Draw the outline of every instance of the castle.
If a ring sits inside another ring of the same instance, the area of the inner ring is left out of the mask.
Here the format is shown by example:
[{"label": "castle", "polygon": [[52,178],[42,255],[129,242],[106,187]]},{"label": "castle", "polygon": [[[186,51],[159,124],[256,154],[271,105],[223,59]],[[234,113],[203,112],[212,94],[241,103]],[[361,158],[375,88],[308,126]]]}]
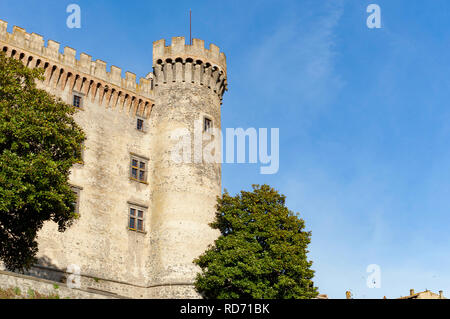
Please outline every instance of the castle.
[{"label": "castle", "polygon": [[83,154],[83,163],[76,164],[71,171],[70,182],[77,195],[77,209],[80,217],[65,233],[58,233],[56,224],[48,222],[38,234],[39,251],[38,255],[39,263],[29,271],[32,275],[60,282],[77,281],[83,289],[97,290],[132,298],[200,298],[193,285],[196,274],[200,270],[191,262],[208,248],[219,234],[209,226],[215,215],[216,197],[221,195],[221,164],[196,161],[185,163],[174,162],[170,154],[176,143],[172,132],[182,129],[194,134],[200,121],[202,130],[220,129],[222,97],[227,88],[226,56],[213,44],[206,50],[203,40],[193,39],[192,45],[186,45],[184,37],[174,37],[168,47],[163,39],[153,43],[153,71],[136,83],[136,76],[128,71],[122,79],[122,69],[111,65],[109,73],[105,62],[100,60],[92,61],[92,57],[82,52],[77,60],[75,50],[66,46],[61,54],[59,43],[48,39],[46,47],[43,37],[14,25],[12,33],[7,32],[7,23],[0,20],[0,48],[9,56],[20,60],[30,68],[42,67],[45,71],[45,81],[37,83],[39,87],[79,109],[74,118],[87,134]]}]

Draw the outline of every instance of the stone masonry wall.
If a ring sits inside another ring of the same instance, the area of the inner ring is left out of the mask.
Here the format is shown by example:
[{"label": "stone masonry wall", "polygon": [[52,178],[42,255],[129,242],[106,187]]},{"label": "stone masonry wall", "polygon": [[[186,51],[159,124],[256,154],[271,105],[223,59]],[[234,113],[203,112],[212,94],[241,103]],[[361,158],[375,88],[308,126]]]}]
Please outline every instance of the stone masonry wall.
[{"label": "stone masonry wall", "polygon": [[123,297],[116,295],[92,291],[88,291],[80,289],[72,289],[63,284],[47,280],[4,271],[0,271],[0,288],[4,289],[15,288],[19,288],[24,294],[30,289],[35,291],[43,295],[47,295],[48,296],[57,294],[61,299],[65,298],[76,299],[114,299],[123,298]]}]

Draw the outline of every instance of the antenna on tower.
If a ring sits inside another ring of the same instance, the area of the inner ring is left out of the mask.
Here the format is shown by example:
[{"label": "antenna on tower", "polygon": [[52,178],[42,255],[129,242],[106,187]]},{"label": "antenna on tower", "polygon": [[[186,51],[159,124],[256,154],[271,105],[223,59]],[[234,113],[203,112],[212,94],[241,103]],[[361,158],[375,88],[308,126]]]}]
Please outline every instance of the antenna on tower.
[{"label": "antenna on tower", "polygon": [[192,15],[191,8],[189,13],[190,19],[190,45],[192,45]]}]

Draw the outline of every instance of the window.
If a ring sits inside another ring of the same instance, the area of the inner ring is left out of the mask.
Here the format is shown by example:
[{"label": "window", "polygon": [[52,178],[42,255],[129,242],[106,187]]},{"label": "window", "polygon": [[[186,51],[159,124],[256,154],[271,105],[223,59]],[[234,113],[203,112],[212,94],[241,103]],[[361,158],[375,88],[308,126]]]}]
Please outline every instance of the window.
[{"label": "window", "polygon": [[[80,155],[80,160],[75,163],[77,164],[84,165],[84,156],[85,146],[85,142],[83,141],[80,145],[78,150]],[[77,156],[77,154],[74,155]]]},{"label": "window", "polygon": [[73,204],[75,208],[74,212],[77,214],[79,214],[79,207],[80,197],[81,189],[80,187],[72,186],[71,188],[73,193],[74,193],[76,197],[75,202],[73,202]]},{"label": "window", "polygon": [[129,221],[128,226],[129,230],[139,231],[140,232],[144,232],[144,209],[136,206],[130,206],[129,209]]},{"label": "window", "polygon": [[147,179],[147,160],[133,155],[131,158],[131,168],[130,175],[131,173],[130,179],[145,183]]},{"label": "window", "polygon": [[212,131],[212,120],[208,118],[205,117],[204,120],[204,132],[211,133]]},{"label": "window", "polygon": [[81,108],[82,106],[82,96],[79,94],[74,94],[73,97],[73,106],[78,107],[76,108]]},{"label": "window", "polygon": [[142,131],[144,131],[144,120],[139,118],[137,120],[137,130]]}]

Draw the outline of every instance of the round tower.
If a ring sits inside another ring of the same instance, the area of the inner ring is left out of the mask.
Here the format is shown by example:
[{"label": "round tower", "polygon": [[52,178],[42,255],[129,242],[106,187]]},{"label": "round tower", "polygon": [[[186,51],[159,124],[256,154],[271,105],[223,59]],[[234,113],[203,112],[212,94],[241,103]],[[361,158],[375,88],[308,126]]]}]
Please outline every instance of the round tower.
[{"label": "round tower", "polygon": [[165,39],[153,43],[153,72],[155,102],[150,118],[150,132],[152,136],[149,183],[151,188],[151,206],[149,211],[151,239],[151,250],[150,271],[155,287],[151,296],[158,298],[184,298],[199,297],[192,285],[199,268],[193,264],[193,260],[203,253],[218,236],[218,232],[208,225],[214,220],[217,198],[221,193],[221,114],[220,110],[223,92],[227,89],[226,70],[226,59],[217,46],[211,44],[209,49],[205,48],[203,40],[193,39],[192,45],[186,45],[184,37],[174,37],[170,46],[166,46]]}]

